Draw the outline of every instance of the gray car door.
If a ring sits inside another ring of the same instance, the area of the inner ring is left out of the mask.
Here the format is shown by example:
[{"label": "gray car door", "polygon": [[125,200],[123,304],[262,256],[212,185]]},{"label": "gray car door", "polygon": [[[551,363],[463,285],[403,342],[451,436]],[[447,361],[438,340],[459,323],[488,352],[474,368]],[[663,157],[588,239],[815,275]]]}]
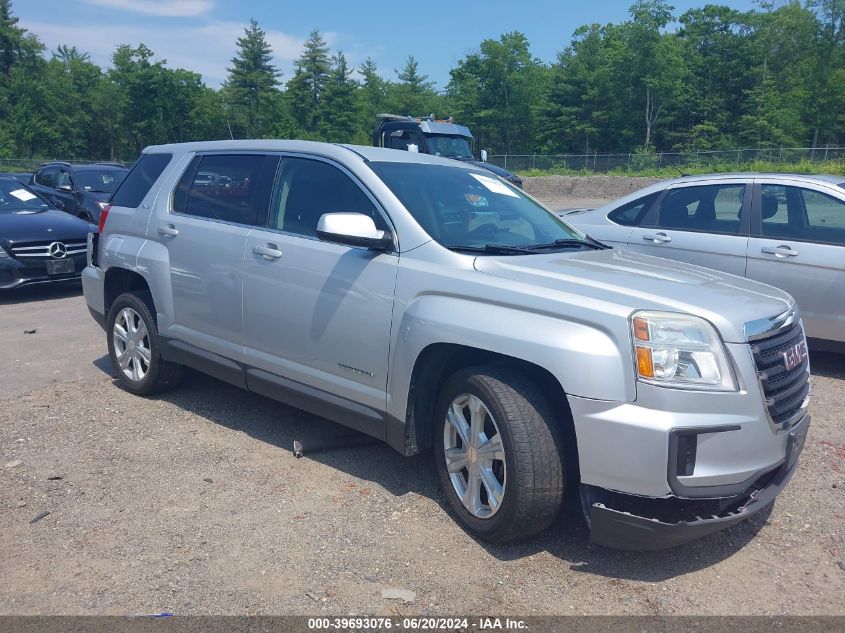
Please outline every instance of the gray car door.
[{"label": "gray car door", "polygon": [[693,184],[679,183],[669,187],[657,203],[650,208],[643,223],[632,230],[628,238],[627,250],[691,263],[742,276],[745,274],[750,200],[750,187],[742,179],[720,179],[712,181],[697,181]]},{"label": "gray car door", "polygon": [[[370,215],[381,229],[388,229],[387,221],[372,196],[341,166],[316,157],[284,156],[281,163],[266,228],[254,230],[247,239],[244,267],[244,340],[249,388],[272,396],[279,390],[316,398],[339,408],[352,410],[358,419],[375,420],[386,409],[386,386],[392,313],[398,255],[323,241],[315,237],[318,220],[326,212],[358,212]],[[359,426],[347,419],[349,426]]]},{"label": "gray car door", "polygon": [[748,277],[780,288],[790,293],[798,302],[808,337],[836,341],[845,341],[845,196],[830,188],[814,183],[799,183],[772,178],[757,180],[755,185],[752,235],[748,245]]},{"label": "gray car door", "polygon": [[169,213],[158,218],[155,236],[169,251],[174,324],[168,333],[197,347],[240,361],[243,356],[243,330],[242,307],[244,247],[250,230],[265,221],[273,179],[278,158],[261,154],[208,154],[195,157],[186,170],[175,190]]}]

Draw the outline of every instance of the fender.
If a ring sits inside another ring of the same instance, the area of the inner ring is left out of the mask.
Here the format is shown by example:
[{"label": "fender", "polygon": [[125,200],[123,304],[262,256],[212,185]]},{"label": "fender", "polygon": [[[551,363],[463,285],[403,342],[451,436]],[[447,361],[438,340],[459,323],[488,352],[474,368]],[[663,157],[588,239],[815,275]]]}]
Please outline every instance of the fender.
[{"label": "fender", "polygon": [[595,399],[631,402],[635,400],[636,392],[633,378],[631,352],[620,348],[610,335],[596,327],[545,314],[527,312],[524,306],[510,306],[449,295],[426,294],[417,297],[408,305],[396,326],[388,388],[388,413],[398,419],[405,420],[411,376],[416,360],[425,348],[434,343],[453,343],[509,356],[543,367],[556,377],[567,394]]}]

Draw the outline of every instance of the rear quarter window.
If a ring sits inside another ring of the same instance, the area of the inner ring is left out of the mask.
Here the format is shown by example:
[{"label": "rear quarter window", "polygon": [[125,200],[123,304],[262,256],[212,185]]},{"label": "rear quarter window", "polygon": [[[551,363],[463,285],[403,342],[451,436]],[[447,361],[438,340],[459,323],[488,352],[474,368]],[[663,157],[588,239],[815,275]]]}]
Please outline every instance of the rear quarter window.
[{"label": "rear quarter window", "polygon": [[135,208],[139,206],[156,181],[170,162],[173,155],[169,153],[143,154],[132,168],[110,199],[112,205],[124,207]]}]

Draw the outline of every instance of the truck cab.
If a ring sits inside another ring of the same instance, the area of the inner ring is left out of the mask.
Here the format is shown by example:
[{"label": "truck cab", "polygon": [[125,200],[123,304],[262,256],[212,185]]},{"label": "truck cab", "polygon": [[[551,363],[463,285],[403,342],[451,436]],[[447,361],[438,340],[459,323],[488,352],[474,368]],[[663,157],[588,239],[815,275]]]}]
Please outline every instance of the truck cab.
[{"label": "truck cab", "polygon": [[481,150],[481,161],[472,156],[473,136],[468,128],[454,123],[451,118],[447,120],[437,120],[433,114],[425,118],[385,114],[378,114],[373,133],[373,146],[430,154],[469,163],[489,171],[521,188],[524,184],[520,177],[502,168],[486,162],[486,151]]}]

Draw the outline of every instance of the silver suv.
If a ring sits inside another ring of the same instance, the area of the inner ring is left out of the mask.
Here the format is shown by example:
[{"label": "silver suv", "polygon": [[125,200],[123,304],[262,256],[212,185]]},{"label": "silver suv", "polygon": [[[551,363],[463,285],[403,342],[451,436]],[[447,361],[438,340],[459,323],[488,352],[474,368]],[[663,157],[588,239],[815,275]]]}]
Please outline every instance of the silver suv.
[{"label": "silver suv", "polygon": [[527,537],[546,529],[559,513],[566,494],[581,503],[594,542],[627,549],[667,548],[734,524],[767,506],[792,477],[808,428],[809,365],[805,337],[794,301],[786,293],[750,280],[686,264],[611,249],[568,226],[519,189],[478,168],[437,157],[386,149],[292,141],[222,141],[148,147],[112,199],[89,243],[89,265],[83,272],[84,293],[93,317],[106,329],[109,353],[124,389],[144,396],[176,385],[183,365],[331,419],[379,439],[407,456],[431,448],[447,502],[467,531],[492,543]]}]

